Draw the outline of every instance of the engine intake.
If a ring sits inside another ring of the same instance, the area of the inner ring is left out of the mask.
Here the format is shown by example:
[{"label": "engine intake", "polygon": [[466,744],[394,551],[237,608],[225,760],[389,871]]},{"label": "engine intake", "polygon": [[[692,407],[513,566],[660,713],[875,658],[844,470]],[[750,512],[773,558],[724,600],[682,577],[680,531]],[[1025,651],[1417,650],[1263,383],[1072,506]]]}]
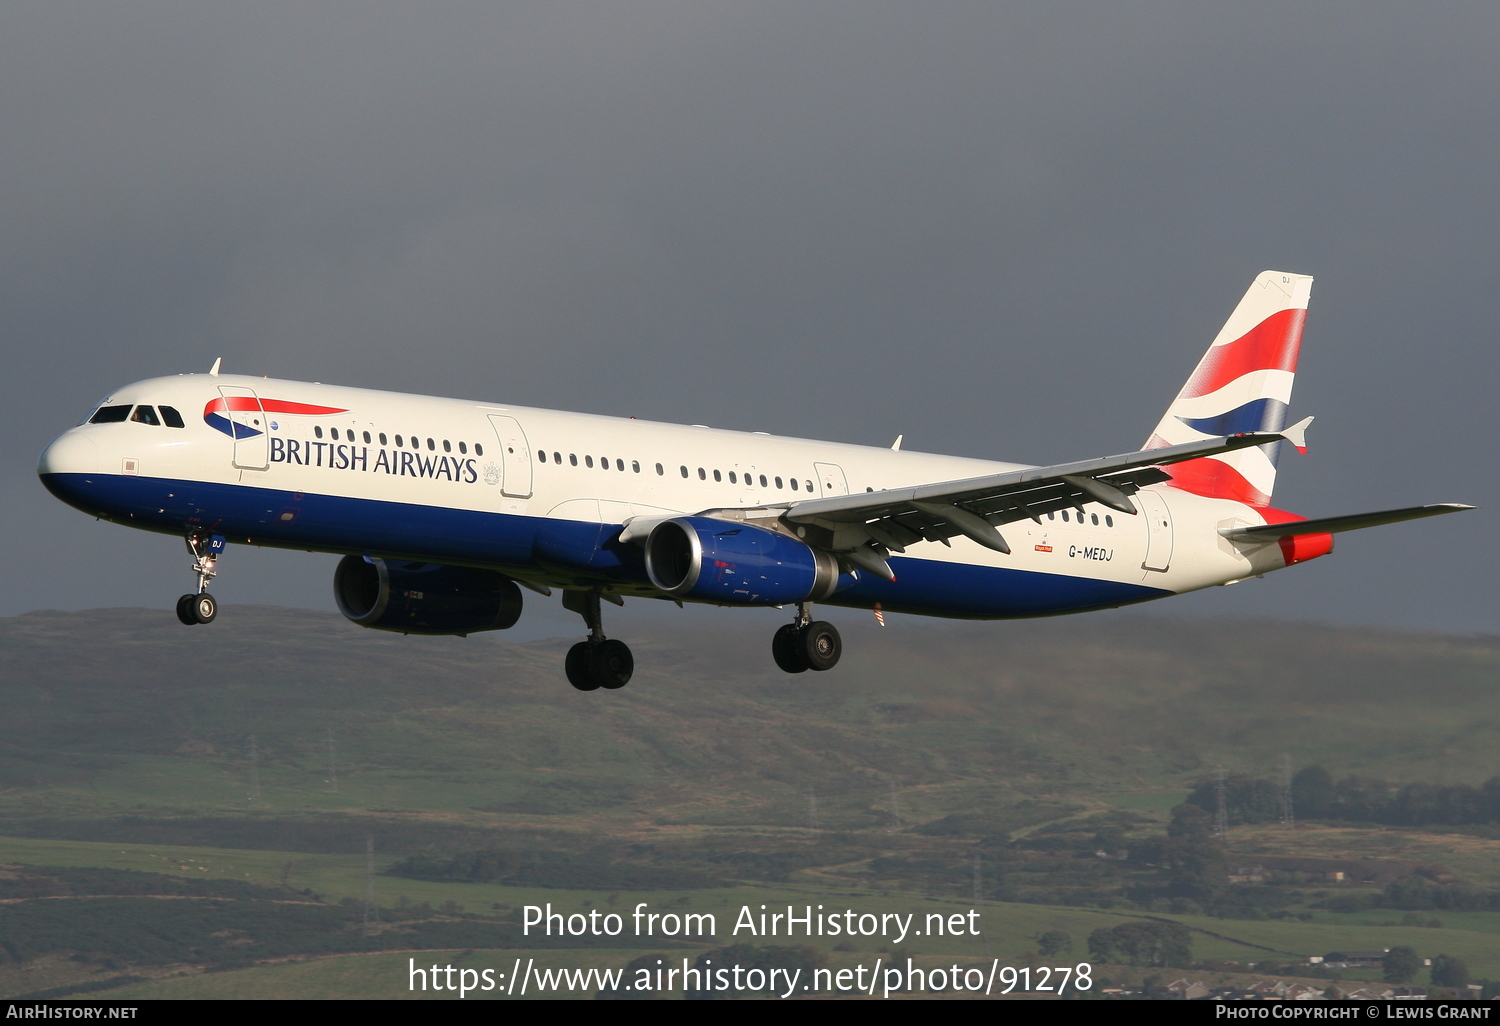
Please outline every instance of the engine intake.
[{"label": "engine intake", "polygon": [[396,562],[348,554],[340,562],[334,576],[334,592],[339,609],[346,618],[365,627],[409,634],[458,635],[511,628],[518,620],[523,606],[520,590],[514,581],[495,571],[439,564]]},{"label": "engine intake", "polygon": [[773,605],[825,599],[853,579],[841,578],[837,561],[829,553],[816,550],[795,539],[759,527],[703,517],[682,517],[662,522],[653,529],[646,543],[646,569],[652,584],[670,595],[729,604]]}]

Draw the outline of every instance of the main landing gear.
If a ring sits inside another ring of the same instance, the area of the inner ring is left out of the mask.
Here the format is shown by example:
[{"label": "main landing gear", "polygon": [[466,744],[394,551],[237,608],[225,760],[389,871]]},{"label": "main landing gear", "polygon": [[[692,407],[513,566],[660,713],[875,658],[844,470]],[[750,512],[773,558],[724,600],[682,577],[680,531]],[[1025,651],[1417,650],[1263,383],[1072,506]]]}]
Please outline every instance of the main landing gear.
[{"label": "main landing gear", "polygon": [[622,688],[630,681],[633,671],[633,657],[626,643],[604,637],[600,608],[602,589],[594,588],[587,591],[564,591],[563,606],[581,615],[590,632],[587,640],[574,645],[567,654],[565,668],[568,681],[579,691]]},{"label": "main landing gear", "polygon": [[194,557],[192,569],[198,578],[197,592],[181,596],[176,605],[177,618],[185,625],[209,624],[217,617],[217,602],[207,591],[208,583],[216,574],[215,567],[218,557],[224,552],[225,540],[221,535],[206,535],[191,533],[186,536],[187,549]]},{"label": "main landing gear", "polygon": [[813,620],[805,604],[799,603],[796,619],[780,628],[773,637],[772,650],[777,666],[787,673],[801,673],[808,670],[825,671],[836,665],[841,655],[841,639],[835,627],[830,622]]}]

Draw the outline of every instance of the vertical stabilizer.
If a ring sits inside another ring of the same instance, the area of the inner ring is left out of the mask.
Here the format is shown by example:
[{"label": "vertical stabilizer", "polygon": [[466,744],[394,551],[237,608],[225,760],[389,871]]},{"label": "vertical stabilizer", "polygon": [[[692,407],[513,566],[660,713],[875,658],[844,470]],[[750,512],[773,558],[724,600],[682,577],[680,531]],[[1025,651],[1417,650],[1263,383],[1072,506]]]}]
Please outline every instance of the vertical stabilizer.
[{"label": "vertical stabilizer", "polygon": [[[1258,275],[1169,408],[1144,448],[1153,449],[1213,436],[1252,431],[1280,431],[1283,427],[1292,389],[1312,280],[1309,276],[1267,270]],[[1275,444],[1179,463],[1166,468],[1173,478],[1173,486],[1201,495],[1233,499],[1259,506],[1270,504],[1276,472]]]}]

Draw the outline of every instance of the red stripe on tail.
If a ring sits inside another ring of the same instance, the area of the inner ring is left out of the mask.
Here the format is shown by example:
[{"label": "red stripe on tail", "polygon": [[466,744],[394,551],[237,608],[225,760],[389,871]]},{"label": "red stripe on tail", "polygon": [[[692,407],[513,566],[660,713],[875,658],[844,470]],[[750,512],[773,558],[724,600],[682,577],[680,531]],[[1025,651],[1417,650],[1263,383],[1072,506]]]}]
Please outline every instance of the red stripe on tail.
[{"label": "red stripe on tail", "polygon": [[1173,464],[1163,469],[1171,475],[1173,487],[1207,497],[1231,499],[1255,506],[1267,506],[1271,500],[1270,496],[1259,490],[1236,470],[1220,460],[1210,457],[1206,457]]},{"label": "red stripe on tail", "polygon": [[1240,338],[1228,344],[1210,348],[1180,394],[1179,398],[1191,398],[1211,393],[1248,373],[1260,370],[1295,371],[1306,314],[1306,309],[1286,309],[1271,315]]}]

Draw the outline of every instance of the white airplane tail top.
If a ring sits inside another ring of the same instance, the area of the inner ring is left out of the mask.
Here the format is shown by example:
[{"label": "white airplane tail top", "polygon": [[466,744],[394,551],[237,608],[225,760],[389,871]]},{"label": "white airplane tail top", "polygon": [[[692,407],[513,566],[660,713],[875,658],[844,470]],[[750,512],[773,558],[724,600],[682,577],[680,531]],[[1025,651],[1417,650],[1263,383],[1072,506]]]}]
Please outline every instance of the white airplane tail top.
[{"label": "white airplane tail top", "polygon": [[[1148,450],[1219,436],[1251,432],[1280,432],[1285,425],[1313,277],[1267,270],[1259,274],[1210,346],[1145,445]],[[1202,496],[1235,500],[1259,507],[1270,505],[1275,479],[1278,442],[1176,464],[1170,468],[1173,486]]]}]

